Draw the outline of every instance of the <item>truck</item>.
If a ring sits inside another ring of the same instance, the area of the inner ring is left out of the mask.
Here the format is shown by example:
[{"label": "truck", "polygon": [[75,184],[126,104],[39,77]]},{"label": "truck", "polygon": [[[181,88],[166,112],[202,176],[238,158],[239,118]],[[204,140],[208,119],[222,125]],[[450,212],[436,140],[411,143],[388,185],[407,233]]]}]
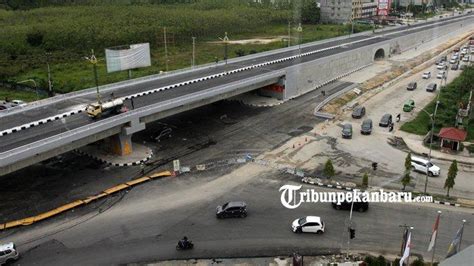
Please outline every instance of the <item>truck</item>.
[{"label": "truck", "polygon": [[127,111],[127,109],[124,105],[124,103],[122,99],[114,99],[104,102],[97,102],[89,104],[86,109],[88,116],[94,119],[99,118],[103,116],[113,115],[125,112]]}]

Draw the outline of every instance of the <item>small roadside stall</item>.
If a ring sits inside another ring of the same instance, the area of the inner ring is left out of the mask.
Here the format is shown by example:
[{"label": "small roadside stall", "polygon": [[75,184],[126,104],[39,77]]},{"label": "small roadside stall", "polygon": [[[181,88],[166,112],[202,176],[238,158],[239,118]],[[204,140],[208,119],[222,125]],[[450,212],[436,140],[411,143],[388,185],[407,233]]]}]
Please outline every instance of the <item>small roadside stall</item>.
[{"label": "small roadside stall", "polygon": [[464,141],[466,141],[465,140],[467,136],[467,132],[463,130],[453,127],[448,127],[446,128],[442,128],[439,133],[438,136],[441,140],[441,148],[444,149],[449,149],[453,151],[459,151],[461,146],[460,143]]}]

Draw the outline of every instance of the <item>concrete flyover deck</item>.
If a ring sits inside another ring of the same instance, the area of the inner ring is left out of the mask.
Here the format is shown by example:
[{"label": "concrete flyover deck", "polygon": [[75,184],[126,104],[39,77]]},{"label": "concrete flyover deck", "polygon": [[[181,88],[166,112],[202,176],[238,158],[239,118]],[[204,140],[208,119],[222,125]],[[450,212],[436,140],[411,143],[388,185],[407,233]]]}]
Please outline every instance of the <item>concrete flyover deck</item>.
[{"label": "concrete flyover deck", "polygon": [[[284,98],[289,99],[318,88],[329,80],[339,77],[373,61],[375,55],[382,49],[386,57],[394,50],[399,52],[408,49],[426,40],[457,30],[467,30],[474,25],[474,16],[459,16],[437,22],[429,22],[415,26],[393,29],[372,35],[361,34],[348,38],[303,45],[300,52],[293,47],[268,52],[258,56],[253,56],[231,61],[226,65],[209,66],[160,77],[154,76],[106,86],[103,90],[105,99],[112,91],[115,97],[123,97],[132,111],[124,114],[98,120],[92,120],[82,113],[71,115],[0,136],[0,176],[57,155],[113,135],[123,133],[131,134],[144,128],[144,124],[184,111],[276,83],[283,83],[285,87]],[[0,132],[51,116],[58,115],[67,110],[68,112],[83,108],[86,103],[94,101],[95,95],[93,90],[61,96],[28,108],[0,117]]]}]

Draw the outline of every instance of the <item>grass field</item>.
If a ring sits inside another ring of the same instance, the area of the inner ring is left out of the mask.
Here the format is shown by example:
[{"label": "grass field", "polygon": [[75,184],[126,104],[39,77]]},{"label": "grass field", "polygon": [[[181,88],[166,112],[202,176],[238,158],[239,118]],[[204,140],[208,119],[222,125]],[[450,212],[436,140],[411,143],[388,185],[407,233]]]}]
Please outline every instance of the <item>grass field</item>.
[{"label": "grass field", "polygon": [[[14,81],[33,79],[44,88],[47,76],[46,60],[48,51],[54,88],[55,92],[64,93],[94,86],[92,66],[83,58],[88,55],[93,47],[99,60],[98,69],[99,81],[101,85],[128,79],[128,72],[105,73],[104,48],[118,45],[149,42],[151,49],[152,66],[132,71],[132,77],[139,77],[166,71],[166,66],[163,39],[163,27],[167,26],[168,40],[168,70],[180,69],[191,66],[192,54],[192,36],[196,36],[196,65],[214,62],[216,57],[222,61],[224,57],[224,45],[218,42],[226,31],[230,40],[236,40],[258,38],[276,38],[288,35],[288,21],[292,14],[291,10],[276,10],[268,8],[256,8],[238,5],[225,9],[221,7],[160,5],[140,5],[136,6],[85,6],[40,8],[26,11],[10,11],[0,10],[0,35],[10,37],[0,39],[0,79]],[[349,27],[342,25],[303,25],[302,42],[309,42],[348,34]],[[267,44],[229,44],[227,57],[232,58],[239,55],[266,51],[288,46],[286,41],[278,41]],[[296,28],[292,27],[292,44],[296,45],[299,39]],[[371,26],[360,26],[355,27],[356,32],[371,29]],[[3,94],[11,93],[0,88]]]}]

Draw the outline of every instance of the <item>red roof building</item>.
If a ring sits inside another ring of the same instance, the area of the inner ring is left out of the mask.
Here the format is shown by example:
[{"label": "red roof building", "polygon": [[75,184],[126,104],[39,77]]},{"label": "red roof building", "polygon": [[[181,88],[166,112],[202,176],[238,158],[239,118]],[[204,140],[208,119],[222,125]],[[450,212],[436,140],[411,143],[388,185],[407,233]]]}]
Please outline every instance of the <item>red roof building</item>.
[{"label": "red roof building", "polygon": [[453,127],[450,127],[446,128],[442,128],[439,133],[438,135],[441,140],[441,147],[444,148],[448,148],[452,150],[458,151],[460,148],[460,142],[464,141],[465,140],[467,136],[467,132],[463,130]]}]

